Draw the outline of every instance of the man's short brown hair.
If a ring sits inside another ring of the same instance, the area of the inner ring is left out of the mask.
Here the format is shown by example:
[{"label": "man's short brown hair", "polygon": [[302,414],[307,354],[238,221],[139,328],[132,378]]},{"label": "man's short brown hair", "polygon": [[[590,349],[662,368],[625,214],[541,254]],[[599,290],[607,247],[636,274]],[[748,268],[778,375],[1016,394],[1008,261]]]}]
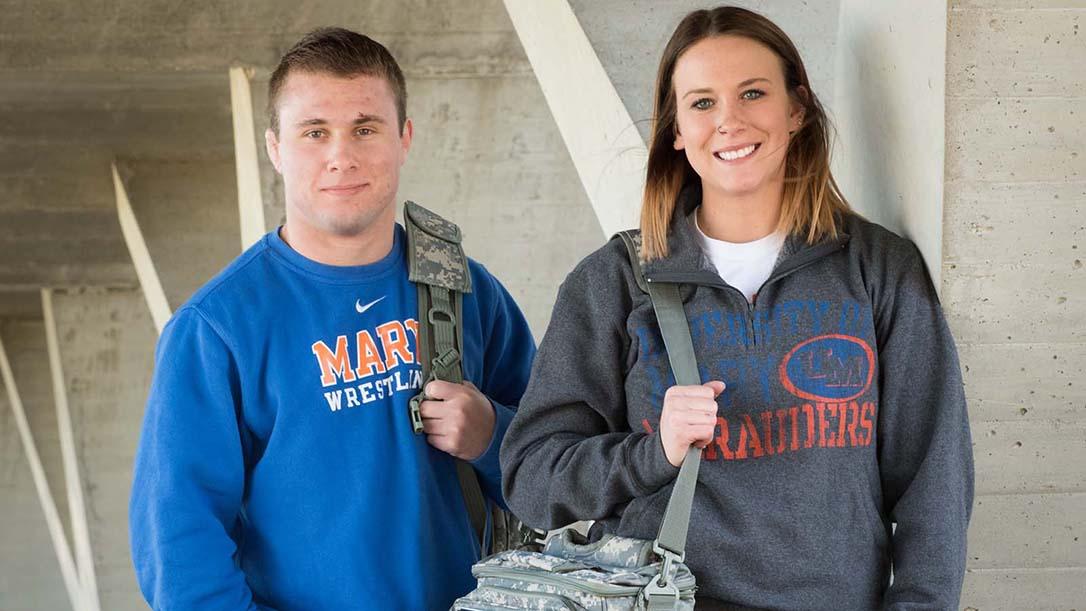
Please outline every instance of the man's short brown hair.
[{"label": "man's short brown hair", "polygon": [[385,47],[367,36],[343,28],[321,27],[307,34],[285,53],[272,75],[269,83],[268,108],[271,129],[278,135],[279,129],[279,118],[276,104],[279,93],[290,72],[295,71],[325,73],[344,78],[366,75],[384,78],[391,88],[397,109],[399,127],[402,134],[406,118],[406,87],[403,74],[397,62]]}]

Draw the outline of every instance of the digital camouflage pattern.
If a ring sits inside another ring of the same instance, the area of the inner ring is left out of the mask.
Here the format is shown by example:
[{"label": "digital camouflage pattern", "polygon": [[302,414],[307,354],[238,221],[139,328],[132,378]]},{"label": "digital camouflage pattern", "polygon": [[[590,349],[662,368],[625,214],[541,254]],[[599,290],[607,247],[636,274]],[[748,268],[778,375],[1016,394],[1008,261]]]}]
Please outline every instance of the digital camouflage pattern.
[{"label": "digital camouflage pattern", "polygon": [[595,543],[579,543],[575,540],[580,536],[571,529],[565,529],[548,540],[544,550],[544,554],[614,567],[636,569],[650,564],[653,557],[652,542],[648,540],[615,536],[607,533]]},{"label": "digital camouflage pattern", "polygon": [[[556,610],[631,611],[646,608],[640,592],[660,570],[660,563],[647,552],[651,547],[651,541],[609,536],[594,544],[576,544],[566,532],[551,539],[543,553],[524,551],[507,551],[484,560],[474,566],[472,571],[480,583],[477,589],[454,603],[453,609],[459,611],[490,611],[516,609],[528,609],[542,611]],[[675,582],[682,594],[674,609],[685,611],[694,608],[695,579],[686,566],[680,563],[675,565]]]},{"label": "digital camouflage pattern", "polygon": [[433,285],[464,293],[471,293],[471,280],[466,256],[461,245],[462,236],[457,226],[414,202],[407,201],[404,205],[404,220],[407,233],[409,264],[409,281],[416,283]]}]

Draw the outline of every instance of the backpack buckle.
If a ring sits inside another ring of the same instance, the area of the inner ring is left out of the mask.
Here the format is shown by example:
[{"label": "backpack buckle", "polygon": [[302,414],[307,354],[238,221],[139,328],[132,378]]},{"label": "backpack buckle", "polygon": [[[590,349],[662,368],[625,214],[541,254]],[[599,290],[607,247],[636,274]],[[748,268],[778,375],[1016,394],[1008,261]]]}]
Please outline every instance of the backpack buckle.
[{"label": "backpack buckle", "polygon": [[423,421],[420,408],[421,403],[424,399],[424,393],[420,392],[414,396],[409,400],[409,414],[413,431],[415,434],[419,434],[423,433]]}]

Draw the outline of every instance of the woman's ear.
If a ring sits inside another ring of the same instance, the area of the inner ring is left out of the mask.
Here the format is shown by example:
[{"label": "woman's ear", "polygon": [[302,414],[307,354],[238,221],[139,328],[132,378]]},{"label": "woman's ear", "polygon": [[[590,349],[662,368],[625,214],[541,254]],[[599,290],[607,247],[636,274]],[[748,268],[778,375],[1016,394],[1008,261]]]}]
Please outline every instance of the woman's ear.
[{"label": "woman's ear", "polygon": [[674,150],[684,150],[685,146],[682,135],[679,131],[678,127],[676,124],[673,145]]},{"label": "woman's ear", "polygon": [[809,94],[807,89],[801,85],[796,88],[794,95],[791,100],[791,105],[789,120],[789,135],[794,134],[802,127],[805,116],[805,105],[809,98]]}]

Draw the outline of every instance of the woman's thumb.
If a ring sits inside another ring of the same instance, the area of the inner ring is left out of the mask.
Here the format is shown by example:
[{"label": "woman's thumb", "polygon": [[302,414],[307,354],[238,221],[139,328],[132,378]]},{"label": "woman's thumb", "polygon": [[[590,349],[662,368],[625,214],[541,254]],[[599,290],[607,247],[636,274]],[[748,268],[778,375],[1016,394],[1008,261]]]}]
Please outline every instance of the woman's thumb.
[{"label": "woman's thumb", "polygon": [[711,381],[703,384],[713,389],[714,393],[714,397],[718,396],[725,390],[726,386],[725,382],[719,381]]}]

